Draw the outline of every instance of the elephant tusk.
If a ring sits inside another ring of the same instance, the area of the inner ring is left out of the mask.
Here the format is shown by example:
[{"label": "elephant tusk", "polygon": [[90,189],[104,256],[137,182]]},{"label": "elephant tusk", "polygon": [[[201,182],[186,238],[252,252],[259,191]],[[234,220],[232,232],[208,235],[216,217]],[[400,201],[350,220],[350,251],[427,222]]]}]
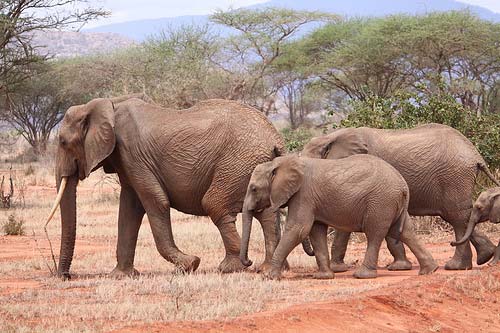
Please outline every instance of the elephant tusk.
[{"label": "elephant tusk", "polygon": [[44,226],[44,231],[50,246],[51,255],[54,266],[54,271],[52,271],[49,266],[49,269],[53,275],[55,275],[57,271],[57,264],[55,260],[55,256],[53,250],[52,244],[50,240],[50,238],[48,234],[47,227],[48,223],[50,222],[56,211],[59,205],[65,190],[67,182],[67,177],[62,177],[61,183],[57,194],[56,199],[50,213]]},{"label": "elephant tusk", "polygon": [[46,228],[48,224],[51,220],[55,213],[59,205],[63,195],[67,182],[67,177],[63,177],[61,181],[61,183],[56,199],[49,215],[45,224],[44,228],[46,229]]}]

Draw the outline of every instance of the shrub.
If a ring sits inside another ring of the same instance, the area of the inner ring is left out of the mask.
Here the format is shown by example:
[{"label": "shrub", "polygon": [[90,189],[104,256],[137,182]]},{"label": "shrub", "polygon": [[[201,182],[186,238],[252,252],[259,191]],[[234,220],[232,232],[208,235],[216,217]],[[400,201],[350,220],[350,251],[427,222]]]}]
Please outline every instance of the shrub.
[{"label": "shrub", "polygon": [[285,141],[285,145],[288,152],[297,152],[302,150],[304,145],[311,139],[313,135],[309,129],[305,128],[301,128],[293,129],[289,128],[285,128],[280,131]]},{"label": "shrub", "polygon": [[25,235],[24,222],[22,218],[18,220],[14,214],[10,214],[7,221],[4,223],[2,228],[5,234],[8,235],[21,235],[19,236]]}]

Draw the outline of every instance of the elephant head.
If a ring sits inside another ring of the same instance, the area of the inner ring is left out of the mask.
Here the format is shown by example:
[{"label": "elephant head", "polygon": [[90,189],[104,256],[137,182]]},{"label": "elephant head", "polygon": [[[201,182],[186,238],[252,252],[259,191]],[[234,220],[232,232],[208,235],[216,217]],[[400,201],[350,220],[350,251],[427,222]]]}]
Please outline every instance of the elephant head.
[{"label": "elephant head", "polygon": [[345,128],[336,130],[329,134],[319,137],[313,138],[304,148],[302,152],[302,156],[314,158],[333,159],[338,159],[357,154],[368,154],[367,144],[359,130],[355,128]]},{"label": "elephant head", "polygon": [[242,244],[240,252],[240,259],[244,265],[249,266],[252,264],[248,257],[248,251],[252,222],[253,214],[270,207],[272,211],[276,211],[281,207],[285,206],[290,199],[300,188],[303,180],[304,172],[304,164],[302,160],[296,156],[285,156],[283,157],[278,157],[272,161],[261,164],[256,167],[253,172],[248,186],[243,206],[243,221]]},{"label": "elephant head", "polygon": [[470,237],[474,230],[475,225],[480,222],[483,222],[488,220],[493,223],[500,223],[500,187],[496,187],[487,190],[481,193],[478,198],[475,202],[471,213],[466,232],[462,239],[458,241],[450,243],[454,246],[460,245],[466,242]]},{"label": "elephant head", "polygon": [[69,271],[74,251],[76,231],[76,187],[79,180],[83,180],[111,154],[115,146],[114,117],[114,106],[111,99],[94,99],[86,104],[70,107],[63,118],[59,133],[59,138],[55,171],[58,194],[52,210],[47,221],[48,224],[59,204],[61,208],[62,231],[58,275],[64,278],[69,278]]}]

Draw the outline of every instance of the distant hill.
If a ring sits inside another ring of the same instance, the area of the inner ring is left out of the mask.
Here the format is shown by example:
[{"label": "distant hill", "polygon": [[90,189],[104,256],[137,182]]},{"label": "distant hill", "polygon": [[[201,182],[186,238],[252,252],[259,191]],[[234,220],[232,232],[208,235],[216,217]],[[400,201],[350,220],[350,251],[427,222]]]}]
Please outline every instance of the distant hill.
[{"label": "distant hill", "polygon": [[120,34],[105,32],[106,33],[89,32],[48,31],[44,31],[35,34],[33,38],[33,44],[37,46],[37,52],[40,54],[53,56],[57,58],[71,57],[89,55],[93,54],[106,53],[116,49],[123,48],[137,43],[130,38]]},{"label": "distant hill", "polygon": [[[292,8],[290,9],[317,10],[339,14],[347,17],[360,16],[381,16],[398,13],[419,14],[435,11],[460,10],[468,8],[481,18],[496,22],[500,22],[500,15],[482,7],[474,6],[454,0],[347,0],[271,0],[265,3],[252,6],[248,8],[261,8],[269,6]],[[101,26],[85,30],[91,32],[107,32],[121,34],[137,41],[141,41],[165,27],[176,27],[187,24],[204,24],[208,22],[208,15],[194,15],[192,16],[185,16],[155,19],[131,21],[120,23]]]}]

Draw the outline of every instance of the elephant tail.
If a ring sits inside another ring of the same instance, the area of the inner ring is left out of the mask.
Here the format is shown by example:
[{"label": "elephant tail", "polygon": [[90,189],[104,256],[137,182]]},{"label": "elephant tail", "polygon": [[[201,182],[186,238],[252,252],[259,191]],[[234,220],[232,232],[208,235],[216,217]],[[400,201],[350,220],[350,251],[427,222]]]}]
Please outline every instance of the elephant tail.
[{"label": "elephant tail", "polygon": [[401,238],[401,234],[403,230],[404,226],[407,221],[409,217],[408,213],[406,209],[403,209],[403,210],[400,215],[397,219],[396,223],[395,223],[391,226],[390,233],[391,237],[395,239],[396,240],[396,244],[399,244]]},{"label": "elephant tail", "polygon": [[498,186],[500,186],[500,182],[495,178],[487,166],[484,162],[479,162],[478,165],[479,170],[480,170],[487,175],[486,176]]},{"label": "elephant tail", "polygon": [[401,236],[402,231],[403,233],[404,226],[407,221],[409,217],[409,215],[407,209],[409,201],[409,196],[407,191],[406,190],[403,194],[404,204],[398,217],[395,223],[391,226],[390,233],[392,237],[396,240],[396,244],[399,244]]}]

